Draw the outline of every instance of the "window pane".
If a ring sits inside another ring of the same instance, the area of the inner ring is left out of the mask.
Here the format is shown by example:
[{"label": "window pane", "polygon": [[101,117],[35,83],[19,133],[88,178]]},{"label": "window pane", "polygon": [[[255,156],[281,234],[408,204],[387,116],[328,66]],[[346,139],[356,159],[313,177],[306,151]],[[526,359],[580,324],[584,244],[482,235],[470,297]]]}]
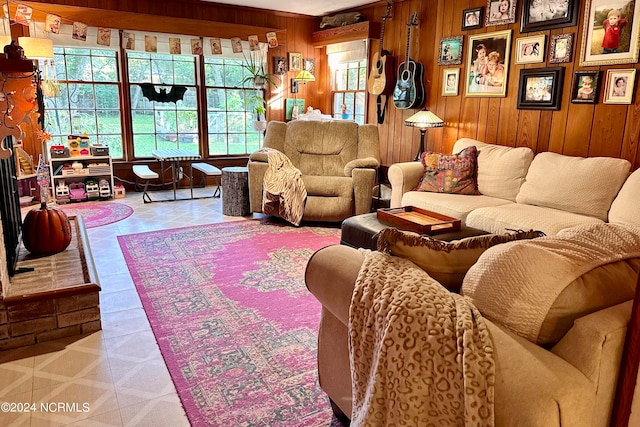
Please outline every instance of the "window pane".
[{"label": "window pane", "polygon": [[65,137],[71,133],[71,123],[69,114],[69,110],[62,110],[46,109],[45,107],[45,127],[46,131],[53,135],[64,135]]},{"label": "window pane", "polygon": [[109,153],[112,158],[122,158],[124,155],[121,135],[103,135],[105,136],[98,135],[97,140],[98,143],[109,146]]},{"label": "window pane", "polygon": [[98,110],[96,112],[98,124],[98,132],[102,134],[114,134],[121,135],[121,129],[120,112],[117,110]]},{"label": "window pane", "polygon": [[364,115],[365,111],[365,95],[363,92],[359,92],[355,94],[356,100],[356,114],[360,115]]},{"label": "window pane", "polygon": [[358,90],[358,69],[349,69],[348,71],[348,75],[347,90]]},{"label": "window pane", "polygon": [[195,83],[195,70],[193,62],[184,62],[178,61],[174,63],[175,73],[175,84],[194,85]]},{"label": "window pane", "polygon": [[116,85],[96,85],[95,89],[97,108],[105,108],[118,109],[120,108],[118,88]]},{"label": "window pane", "polygon": [[129,79],[132,83],[135,82],[151,82],[151,63],[149,60],[141,59],[129,59],[128,63],[129,67]]},{"label": "window pane", "polygon": [[198,128],[198,120],[197,113],[192,111],[178,111],[177,115],[178,129],[181,132],[188,132],[197,134]]},{"label": "window pane", "polygon": [[208,115],[208,129],[210,133],[226,133],[227,129],[226,123],[226,116],[227,116],[226,112],[210,112]]},{"label": "window pane", "polygon": [[132,110],[133,131],[135,134],[140,133],[150,133],[154,132],[155,128],[153,112],[152,110]]},{"label": "window pane", "polygon": [[152,61],[152,82],[157,84],[161,84],[170,85],[174,84],[173,67],[173,63],[170,61]]},{"label": "window pane", "polygon": [[205,66],[205,84],[208,86],[222,86],[224,83],[224,77],[223,73],[224,69],[221,65],[214,64],[210,64],[206,63]]},{"label": "window pane", "polygon": [[226,102],[225,93],[225,89],[207,89],[206,94],[207,92],[207,104],[209,111],[216,110],[225,110]]},{"label": "window pane", "polygon": [[227,149],[228,142],[227,141],[228,139],[226,134],[209,134],[209,153],[212,155],[224,155],[228,154]]},{"label": "window pane", "polygon": [[227,120],[228,120],[227,124],[229,132],[240,133],[244,133],[246,124],[246,113],[244,112],[239,113],[235,112],[229,112],[227,115]]},{"label": "window pane", "polygon": [[155,135],[143,134],[134,134],[134,157],[152,157],[152,151],[156,148]]},{"label": "window pane", "polygon": [[68,96],[68,88],[66,84],[60,81],[60,92],[59,96],[54,98],[50,98],[46,96],[44,96],[45,107],[45,111],[51,108],[61,108],[68,109],[69,105]]},{"label": "window pane", "polygon": [[106,57],[102,57],[98,56],[92,58],[93,66],[93,73],[94,81],[107,82],[117,82],[117,75],[116,62],[114,58]]},{"label": "window pane", "polygon": [[359,83],[358,90],[366,90],[366,80],[367,78],[366,73],[366,69],[364,68],[359,68]]},{"label": "window pane", "polygon": [[197,110],[197,96],[195,88],[191,87],[192,88],[187,88],[187,90],[184,94],[183,100],[181,100],[176,103],[177,107],[182,109]]},{"label": "window pane", "polygon": [[97,133],[97,130],[95,112],[92,110],[71,110],[71,133],[75,134],[92,133]]},{"label": "window pane", "polygon": [[70,108],[91,109],[95,108],[95,101],[92,84],[70,84],[68,87],[70,99]]}]

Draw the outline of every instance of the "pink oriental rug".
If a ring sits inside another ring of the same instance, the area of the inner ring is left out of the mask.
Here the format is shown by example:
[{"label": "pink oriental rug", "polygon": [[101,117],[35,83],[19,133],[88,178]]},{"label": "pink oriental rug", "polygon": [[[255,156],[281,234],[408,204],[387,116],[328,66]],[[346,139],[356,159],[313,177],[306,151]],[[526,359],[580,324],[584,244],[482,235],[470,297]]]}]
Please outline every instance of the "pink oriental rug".
[{"label": "pink oriental rug", "polygon": [[146,313],[190,422],[195,426],[327,426],[333,422],[329,401],[317,384],[316,351],[320,305],[304,286],[304,273],[307,261],[316,249],[339,242],[339,228],[298,227],[255,219],[118,236],[119,242]]},{"label": "pink oriental rug", "polygon": [[131,207],[125,204],[121,203],[105,201],[90,201],[86,202],[73,203],[56,206],[68,215],[82,215],[86,228],[92,228],[111,224],[125,219],[132,215],[134,211]]}]

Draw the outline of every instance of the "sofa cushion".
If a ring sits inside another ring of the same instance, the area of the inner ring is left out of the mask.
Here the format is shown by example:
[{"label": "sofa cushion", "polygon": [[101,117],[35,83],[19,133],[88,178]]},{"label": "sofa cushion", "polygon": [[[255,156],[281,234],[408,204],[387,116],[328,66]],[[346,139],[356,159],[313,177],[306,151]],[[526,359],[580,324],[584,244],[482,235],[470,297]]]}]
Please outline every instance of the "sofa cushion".
[{"label": "sofa cushion", "polygon": [[477,178],[479,191],[485,195],[514,201],[526,176],[529,167],[534,157],[534,153],[529,147],[510,147],[484,143],[468,138],[461,138],[454,145],[452,152],[456,153],[472,145],[476,146],[478,150],[478,165]]},{"label": "sofa cushion", "polygon": [[554,235],[563,229],[585,224],[603,223],[602,220],[589,216],[543,207],[515,203],[506,205],[491,207],[483,207],[474,210],[467,215],[466,224],[471,227],[494,233],[501,233],[511,229],[531,229],[540,230],[549,235]]},{"label": "sofa cushion", "polygon": [[629,174],[631,163],[623,159],[604,157],[596,157],[588,158],[567,156],[549,152],[542,152],[535,157],[526,176],[526,180],[516,198],[517,203],[542,206],[595,217],[605,221],[613,200]]},{"label": "sofa cushion", "polygon": [[324,176],[302,175],[302,179],[304,183],[308,196],[343,197],[353,200],[353,181],[351,177],[337,176]]},{"label": "sofa cushion", "polygon": [[629,176],[623,185],[613,202],[609,211],[608,220],[613,223],[620,223],[625,224],[640,225],[640,168]]},{"label": "sofa cushion", "polygon": [[457,293],[460,289],[464,276],[469,268],[474,264],[483,252],[494,245],[520,239],[528,239],[543,236],[543,233],[536,231],[520,232],[505,234],[491,234],[469,237],[459,240],[447,242],[432,237],[390,227],[380,231],[378,238],[378,250],[390,253],[393,255],[408,259],[428,273],[431,277],[448,289]]},{"label": "sofa cushion", "polygon": [[574,320],[587,314],[622,302],[634,297],[640,261],[640,227],[604,223],[583,225],[563,230],[555,236],[548,236],[532,240],[513,242],[493,247],[483,253],[478,260],[469,270],[463,281],[462,294],[470,297],[484,316],[535,343],[548,345],[556,342],[569,330]]},{"label": "sofa cushion", "polygon": [[440,153],[430,152],[424,152],[421,156],[421,160],[424,170],[423,176],[417,186],[414,190],[419,191],[457,194],[474,195],[479,194],[477,186],[476,176],[477,172],[477,150],[475,146],[471,146],[456,154],[448,155]]},{"label": "sofa cushion", "polygon": [[497,206],[511,204],[515,205],[515,203],[503,199],[479,195],[475,196],[467,195],[452,195],[444,193],[435,193],[427,192],[409,191],[403,195],[401,205],[404,206],[413,206],[439,213],[452,217],[460,219],[464,225],[468,214],[477,208],[488,206]]}]

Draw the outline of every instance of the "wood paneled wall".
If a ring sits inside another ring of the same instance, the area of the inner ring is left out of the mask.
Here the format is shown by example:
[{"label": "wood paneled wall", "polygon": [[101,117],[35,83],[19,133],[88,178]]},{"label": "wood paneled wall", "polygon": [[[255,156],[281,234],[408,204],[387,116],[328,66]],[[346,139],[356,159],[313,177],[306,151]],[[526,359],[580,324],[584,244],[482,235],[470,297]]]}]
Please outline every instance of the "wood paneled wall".
[{"label": "wood paneled wall", "polygon": [[[636,81],[633,105],[612,105],[602,103],[603,89],[597,104],[571,104],[570,99],[573,70],[602,70],[602,85],[607,68],[640,68],[638,64],[592,67],[579,67],[586,0],[581,0],[578,26],[521,34],[519,30],[523,0],[517,2],[517,19],[515,24],[486,27],[470,31],[461,31],[462,10],[487,5],[487,0],[394,0],[391,18],[386,22],[384,48],[392,52],[399,62],[404,61],[407,32],[407,22],[413,12],[418,12],[419,26],[414,30],[411,57],[425,66],[426,106],[445,121],[445,128],[428,130],[426,136],[427,148],[435,151],[450,152],[457,138],[467,137],[508,146],[528,146],[537,152],[549,151],[578,156],[612,156],[629,160],[635,169],[640,167],[640,151],[637,146],[640,135],[640,84]],[[522,68],[556,66],[548,63],[521,65],[515,64],[515,38],[546,33],[547,53],[552,34],[574,33],[573,62],[558,65],[565,67],[565,75],[561,109],[557,111],[527,110],[516,110],[519,73]],[[496,31],[512,29],[512,45],[506,98],[465,97],[462,83],[465,77],[469,35]],[[396,110],[391,99],[387,106],[387,116],[384,123],[379,126],[381,139],[383,164],[412,160],[418,150],[419,130],[404,126],[403,121],[419,110]],[[441,96],[443,66],[438,66],[438,51],[441,37],[464,35],[463,64],[449,67],[459,67],[461,82],[458,97]],[[370,20],[381,22],[387,2],[381,1],[357,10]],[[376,123],[375,98],[368,97],[368,122]],[[371,51],[376,52],[379,44],[374,40]]]}]

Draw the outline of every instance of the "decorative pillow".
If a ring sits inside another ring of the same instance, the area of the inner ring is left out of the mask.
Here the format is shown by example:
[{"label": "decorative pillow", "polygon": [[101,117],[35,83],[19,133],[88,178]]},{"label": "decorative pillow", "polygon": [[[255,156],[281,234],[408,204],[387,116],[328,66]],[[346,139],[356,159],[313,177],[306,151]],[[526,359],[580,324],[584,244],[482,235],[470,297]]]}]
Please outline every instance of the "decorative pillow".
[{"label": "decorative pillow", "polygon": [[464,279],[461,293],[469,297],[485,317],[534,343],[552,346],[566,334],[577,318],[633,298],[640,267],[640,227],[600,223],[582,225],[563,230],[556,235],[494,247],[484,252],[469,270]]},{"label": "decorative pillow", "polygon": [[447,155],[439,153],[429,152],[422,153],[421,160],[424,169],[424,173],[418,185],[414,190],[415,191],[476,195],[480,194],[477,184],[477,160],[478,152],[476,146],[471,146],[466,148],[457,154]]},{"label": "decorative pillow", "polygon": [[451,291],[458,292],[461,286],[465,275],[469,269],[477,260],[483,252],[492,246],[503,243],[521,239],[529,239],[544,236],[544,233],[537,231],[522,231],[506,234],[490,234],[475,236],[449,242],[443,241],[432,237],[390,227],[380,231],[378,239],[378,250],[400,257],[408,259],[428,273],[434,279]]}]

